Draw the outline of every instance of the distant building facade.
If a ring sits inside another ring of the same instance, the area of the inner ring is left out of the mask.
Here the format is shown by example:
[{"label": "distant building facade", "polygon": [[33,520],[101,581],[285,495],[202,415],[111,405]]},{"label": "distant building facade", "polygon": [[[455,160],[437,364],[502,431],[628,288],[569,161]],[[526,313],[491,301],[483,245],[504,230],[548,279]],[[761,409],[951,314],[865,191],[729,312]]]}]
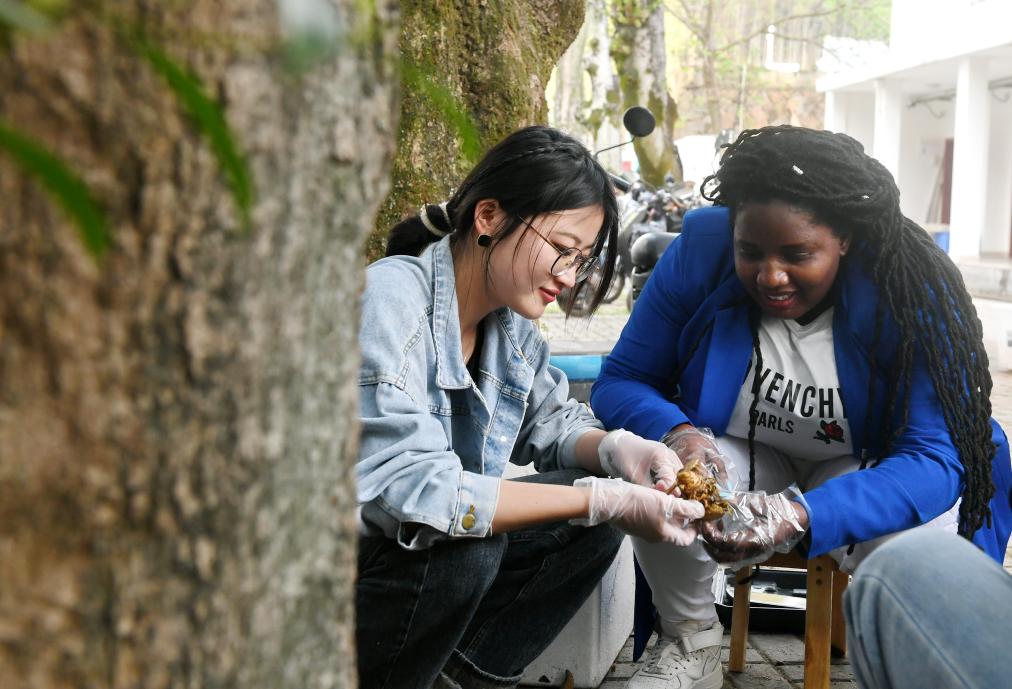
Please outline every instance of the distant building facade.
[{"label": "distant building facade", "polygon": [[1012,253],[1012,2],[1008,0],[893,0],[889,49],[865,66],[822,76],[815,85],[825,98],[825,128],[850,134],[862,142],[867,150],[890,169],[898,181],[904,214],[947,239],[949,252],[954,258],[1009,257]]}]

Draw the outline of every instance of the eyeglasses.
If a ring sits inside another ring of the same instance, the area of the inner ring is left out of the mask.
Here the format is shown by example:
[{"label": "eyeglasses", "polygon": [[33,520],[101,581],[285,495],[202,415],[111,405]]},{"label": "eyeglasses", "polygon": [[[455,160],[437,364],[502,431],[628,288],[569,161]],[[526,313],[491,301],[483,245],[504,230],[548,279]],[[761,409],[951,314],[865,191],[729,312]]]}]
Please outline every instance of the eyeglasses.
[{"label": "eyeglasses", "polygon": [[519,220],[525,224],[529,229],[560,254],[553,263],[550,271],[552,275],[558,277],[563,275],[575,267],[575,282],[578,283],[588,278],[598,266],[598,257],[584,255],[580,250],[572,247],[559,247],[539,232],[528,222],[518,215]]}]

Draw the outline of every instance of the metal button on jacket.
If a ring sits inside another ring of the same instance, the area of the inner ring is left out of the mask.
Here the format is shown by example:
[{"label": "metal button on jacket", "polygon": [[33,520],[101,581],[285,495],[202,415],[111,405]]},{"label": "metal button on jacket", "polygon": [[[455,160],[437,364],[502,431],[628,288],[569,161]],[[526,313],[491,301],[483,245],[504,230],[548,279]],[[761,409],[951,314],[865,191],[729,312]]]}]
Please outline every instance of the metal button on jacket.
[{"label": "metal button on jacket", "polygon": [[474,505],[471,505],[467,514],[465,514],[461,521],[461,525],[463,529],[468,530],[472,529],[475,525],[476,521],[476,517],[474,513],[475,508]]}]

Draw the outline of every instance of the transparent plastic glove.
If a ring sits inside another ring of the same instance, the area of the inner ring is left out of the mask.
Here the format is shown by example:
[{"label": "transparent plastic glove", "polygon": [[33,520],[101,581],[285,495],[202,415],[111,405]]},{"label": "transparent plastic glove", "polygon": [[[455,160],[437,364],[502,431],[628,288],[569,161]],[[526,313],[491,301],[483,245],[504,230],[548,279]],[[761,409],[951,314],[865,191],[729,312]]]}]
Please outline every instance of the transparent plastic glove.
[{"label": "transparent plastic glove", "polygon": [[662,442],[676,453],[683,465],[696,458],[704,465],[712,469],[719,485],[724,489],[733,490],[737,482],[729,476],[726,459],[718,447],[711,431],[707,428],[688,427],[681,430],[670,432],[662,438]]},{"label": "transparent plastic glove", "polygon": [[692,522],[702,517],[705,511],[700,503],[673,497],[661,491],[616,479],[590,477],[576,480],[574,486],[590,489],[588,517],[584,519],[574,519],[569,523],[586,526],[593,526],[607,521],[623,531],[651,542],[665,542],[683,546],[691,544],[698,534],[696,527]]},{"label": "transparent plastic glove", "polygon": [[741,567],[765,561],[775,552],[786,553],[792,550],[802,538],[806,530],[801,523],[799,511],[804,511],[802,504],[791,499],[801,495],[797,487],[793,485],[782,492],[770,495],[763,492],[743,492],[733,493],[726,497],[731,511],[718,520],[702,523],[700,529],[705,549],[716,562]]},{"label": "transparent plastic glove", "polygon": [[610,475],[640,485],[654,487],[666,491],[675,483],[676,474],[683,466],[674,452],[662,443],[645,439],[623,429],[619,429],[610,432],[603,438],[598,447],[598,452],[602,468]]}]

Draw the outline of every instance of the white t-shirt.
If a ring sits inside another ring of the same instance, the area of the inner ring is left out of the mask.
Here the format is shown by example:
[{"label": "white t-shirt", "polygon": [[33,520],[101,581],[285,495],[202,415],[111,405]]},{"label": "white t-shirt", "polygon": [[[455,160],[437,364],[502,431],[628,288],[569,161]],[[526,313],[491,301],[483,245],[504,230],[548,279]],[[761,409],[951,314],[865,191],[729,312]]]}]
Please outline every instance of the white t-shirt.
[{"label": "white t-shirt", "polygon": [[[791,320],[763,316],[758,333],[763,362],[757,414],[755,440],[798,459],[820,461],[853,453],[849,427],[839,387],[832,330],[833,309],[830,308],[805,326]],[[754,351],[748,372],[742,386],[726,432],[730,436],[747,439],[749,428],[749,412],[753,397],[752,388],[756,357]]]}]

